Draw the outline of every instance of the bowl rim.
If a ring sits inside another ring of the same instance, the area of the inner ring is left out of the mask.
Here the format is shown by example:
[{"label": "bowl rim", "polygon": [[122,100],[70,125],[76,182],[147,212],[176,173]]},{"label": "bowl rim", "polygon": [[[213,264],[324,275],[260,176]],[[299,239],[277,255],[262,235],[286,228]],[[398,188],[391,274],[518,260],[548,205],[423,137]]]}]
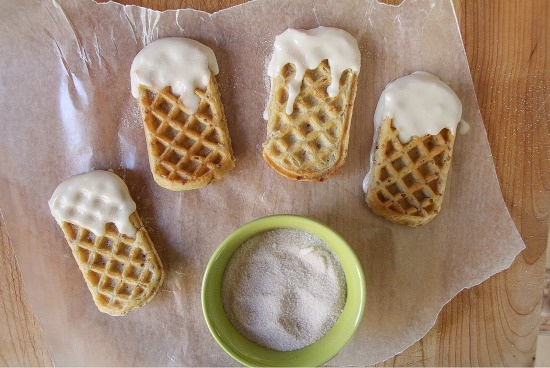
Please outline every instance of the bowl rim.
[{"label": "bowl rim", "polygon": [[[237,228],[221,242],[212,255],[205,270],[201,287],[201,303],[204,318],[211,334],[223,350],[239,363],[249,366],[317,366],[325,363],[337,355],[351,340],[360,324],[365,310],[366,298],[366,283],[362,266],[355,252],[346,240],[328,225],[309,217],[292,214],[281,214],[261,217]],[[347,290],[346,304],[343,311],[329,331],[319,340],[301,349],[285,352],[270,350],[251,341],[239,334],[229,322],[221,303],[221,280],[227,264],[234,253],[245,241],[260,233],[279,228],[289,228],[305,231],[323,240],[331,249],[341,264],[345,274]],[[245,353],[243,346],[252,347],[255,353]],[[215,311],[221,307],[222,315]],[[257,356],[259,351],[263,358]],[[265,363],[270,361],[277,364]],[[350,280],[352,285],[350,294]],[[207,295],[214,295],[213,299]]]}]

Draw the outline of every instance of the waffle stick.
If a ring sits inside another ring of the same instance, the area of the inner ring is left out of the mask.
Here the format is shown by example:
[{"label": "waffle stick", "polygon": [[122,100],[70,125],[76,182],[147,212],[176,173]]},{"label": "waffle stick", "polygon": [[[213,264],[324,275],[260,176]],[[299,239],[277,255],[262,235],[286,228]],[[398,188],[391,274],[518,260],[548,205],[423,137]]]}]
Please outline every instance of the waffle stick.
[{"label": "waffle stick", "polygon": [[155,181],[162,187],[176,191],[196,189],[205,186],[215,179],[220,179],[230,170],[234,168],[234,159],[223,106],[215,77],[212,74],[206,90],[195,89],[195,93],[200,97],[200,103],[196,113],[192,113],[176,95],[172,94],[170,86],[159,90],[151,86],[139,85],[139,102],[145,130],[150,166]]},{"label": "waffle stick", "polygon": [[393,127],[391,118],[386,118],[381,124],[371,167],[371,174],[366,197],[366,202],[373,212],[391,221],[410,226],[418,226],[426,224],[434,218],[440,211],[450,166],[455,136],[447,129],[443,129],[438,135],[425,135],[421,137],[413,137],[408,143],[402,144],[398,136],[399,132]]},{"label": "waffle stick", "polygon": [[130,221],[137,230],[135,238],[129,237],[119,232],[113,223],[108,223],[104,236],[98,236],[86,228],[67,222],[62,222],[60,226],[71,249],[88,287],[99,310],[113,316],[120,316],[149,302],[155,295],[163,282],[164,274],[163,268],[157,253],[137,213],[135,211],[130,217]]},{"label": "waffle stick", "polygon": [[288,97],[288,83],[293,78],[295,71],[293,64],[287,64],[273,81],[272,92],[268,106],[267,138],[263,145],[263,156],[267,163],[279,174],[292,179],[318,182],[322,182],[337,172],[344,163],[348,148],[350,124],[357,85],[357,75],[349,69],[342,73],[338,95],[332,98],[327,95],[327,88],[331,82],[331,72],[326,59],[316,69],[306,71],[291,115],[286,115],[286,105]]}]

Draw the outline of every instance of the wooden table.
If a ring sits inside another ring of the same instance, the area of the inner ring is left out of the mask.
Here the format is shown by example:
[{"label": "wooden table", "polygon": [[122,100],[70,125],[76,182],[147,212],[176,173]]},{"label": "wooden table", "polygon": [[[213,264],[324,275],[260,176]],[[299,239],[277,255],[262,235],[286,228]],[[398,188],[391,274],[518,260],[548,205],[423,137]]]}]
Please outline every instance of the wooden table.
[{"label": "wooden table", "polygon": [[[533,364],[539,326],[550,206],[550,0],[523,1],[506,0],[492,1],[454,0],[456,9],[481,111],[487,131],[504,199],[527,247],[509,269],[494,276],[480,285],[459,294],[443,309],[433,329],[421,340],[405,351],[380,365],[409,365],[420,366],[505,365],[520,366]],[[0,365],[50,365],[51,361],[39,327],[26,297],[11,245],[6,233],[3,219],[0,219]],[[160,10],[189,7],[212,11],[240,3],[245,0],[126,0],[121,2],[141,5]]]}]

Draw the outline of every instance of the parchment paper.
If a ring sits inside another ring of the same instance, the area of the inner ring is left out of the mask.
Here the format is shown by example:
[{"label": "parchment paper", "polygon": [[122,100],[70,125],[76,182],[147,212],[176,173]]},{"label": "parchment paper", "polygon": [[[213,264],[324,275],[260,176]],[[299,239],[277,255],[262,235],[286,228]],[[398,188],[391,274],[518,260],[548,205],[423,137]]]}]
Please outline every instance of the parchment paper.
[{"label": "parchment paper", "polygon": [[[463,288],[473,286],[508,266],[524,246],[503,202],[451,1],[407,0],[397,8],[369,0],[259,0],[212,14],[190,10],[159,12],[114,3],[98,4],[89,0],[9,1],[0,2],[0,107],[2,134],[0,138],[0,203],[31,302],[38,317],[55,365],[235,365],[210,336],[200,308],[200,284],[206,263],[218,244],[237,227],[264,215],[290,213],[306,215],[327,223],[346,238],[358,254],[366,272],[368,293],[367,310],[356,337],[330,365],[370,365],[408,348],[431,328],[441,307]],[[311,28],[320,25],[342,27],[357,38],[363,54],[347,161],[341,172],[323,184],[295,182],[276,174],[261,158],[261,145],[265,136],[265,124],[261,116],[267,96],[264,67],[276,35],[288,27]],[[148,165],[144,135],[137,104],[130,94],[129,68],[136,53],[152,40],[169,36],[187,36],[205,43],[215,50],[220,67],[219,81],[238,166],[227,177],[200,190],[181,193],[164,190],[154,183]],[[472,126],[469,134],[457,137],[450,180],[441,213],[429,225],[414,229],[394,224],[372,214],[364,202],[361,182],[368,169],[372,135],[372,117],[380,92],[389,81],[417,70],[430,71],[449,83],[463,102],[464,118]],[[164,263],[167,277],[160,293],[150,304],[119,319],[98,312],[60,230],[48,210],[47,201],[57,184],[71,175],[95,169],[112,169],[125,180]]]}]

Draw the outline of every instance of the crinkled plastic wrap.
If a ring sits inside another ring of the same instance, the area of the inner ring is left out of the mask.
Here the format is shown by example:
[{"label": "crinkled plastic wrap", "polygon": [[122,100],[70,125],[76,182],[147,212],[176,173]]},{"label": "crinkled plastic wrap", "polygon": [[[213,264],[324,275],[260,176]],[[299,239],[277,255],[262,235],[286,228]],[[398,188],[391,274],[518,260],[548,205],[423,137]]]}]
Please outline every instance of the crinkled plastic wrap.
[{"label": "crinkled plastic wrap", "polygon": [[[259,0],[212,14],[191,10],[158,12],[114,3],[98,4],[90,0],[15,1],[0,2],[0,56],[0,110],[2,115],[0,143],[0,204],[33,308],[40,322],[54,362],[58,365],[236,365],[213,340],[203,319],[200,300],[201,280],[206,264],[219,243],[236,228],[253,219],[270,214],[289,213],[307,215],[330,225],[347,239],[364,265],[368,290],[366,314],[356,336],[330,365],[370,365],[396,354],[422,337],[433,325],[442,306],[463,288],[473,286],[507,267],[524,246],[503,201],[451,1],[407,0],[399,7],[380,4],[373,0]],[[261,151],[266,125],[261,116],[267,97],[265,66],[276,35],[288,28],[311,28],[321,25],[344,28],[358,39],[363,58],[354,110],[347,161],[339,174],[324,183],[294,182],[277,174],[262,160]],[[136,100],[131,96],[129,70],[133,58],[145,44],[168,35],[195,38],[215,50],[220,68],[218,78],[236,158],[236,168],[223,179],[197,191],[170,192],[155,184],[149,169],[144,133]],[[464,119],[472,125],[469,134],[457,137],[450,178],[441,213],[429,224],[417,229],[394,224],[374,215],[365,205],[361,182],[369,167],[374,107],[386,83],[416,70],[430,71],[449,83],[463,102]],[[48,210],[47,201],[57,184],[69,176],[94,169],[113,169],[127,184],[165,267],[166,279],[156,299],[123,317],[112,317],[98,312],[61,232]]]}]

